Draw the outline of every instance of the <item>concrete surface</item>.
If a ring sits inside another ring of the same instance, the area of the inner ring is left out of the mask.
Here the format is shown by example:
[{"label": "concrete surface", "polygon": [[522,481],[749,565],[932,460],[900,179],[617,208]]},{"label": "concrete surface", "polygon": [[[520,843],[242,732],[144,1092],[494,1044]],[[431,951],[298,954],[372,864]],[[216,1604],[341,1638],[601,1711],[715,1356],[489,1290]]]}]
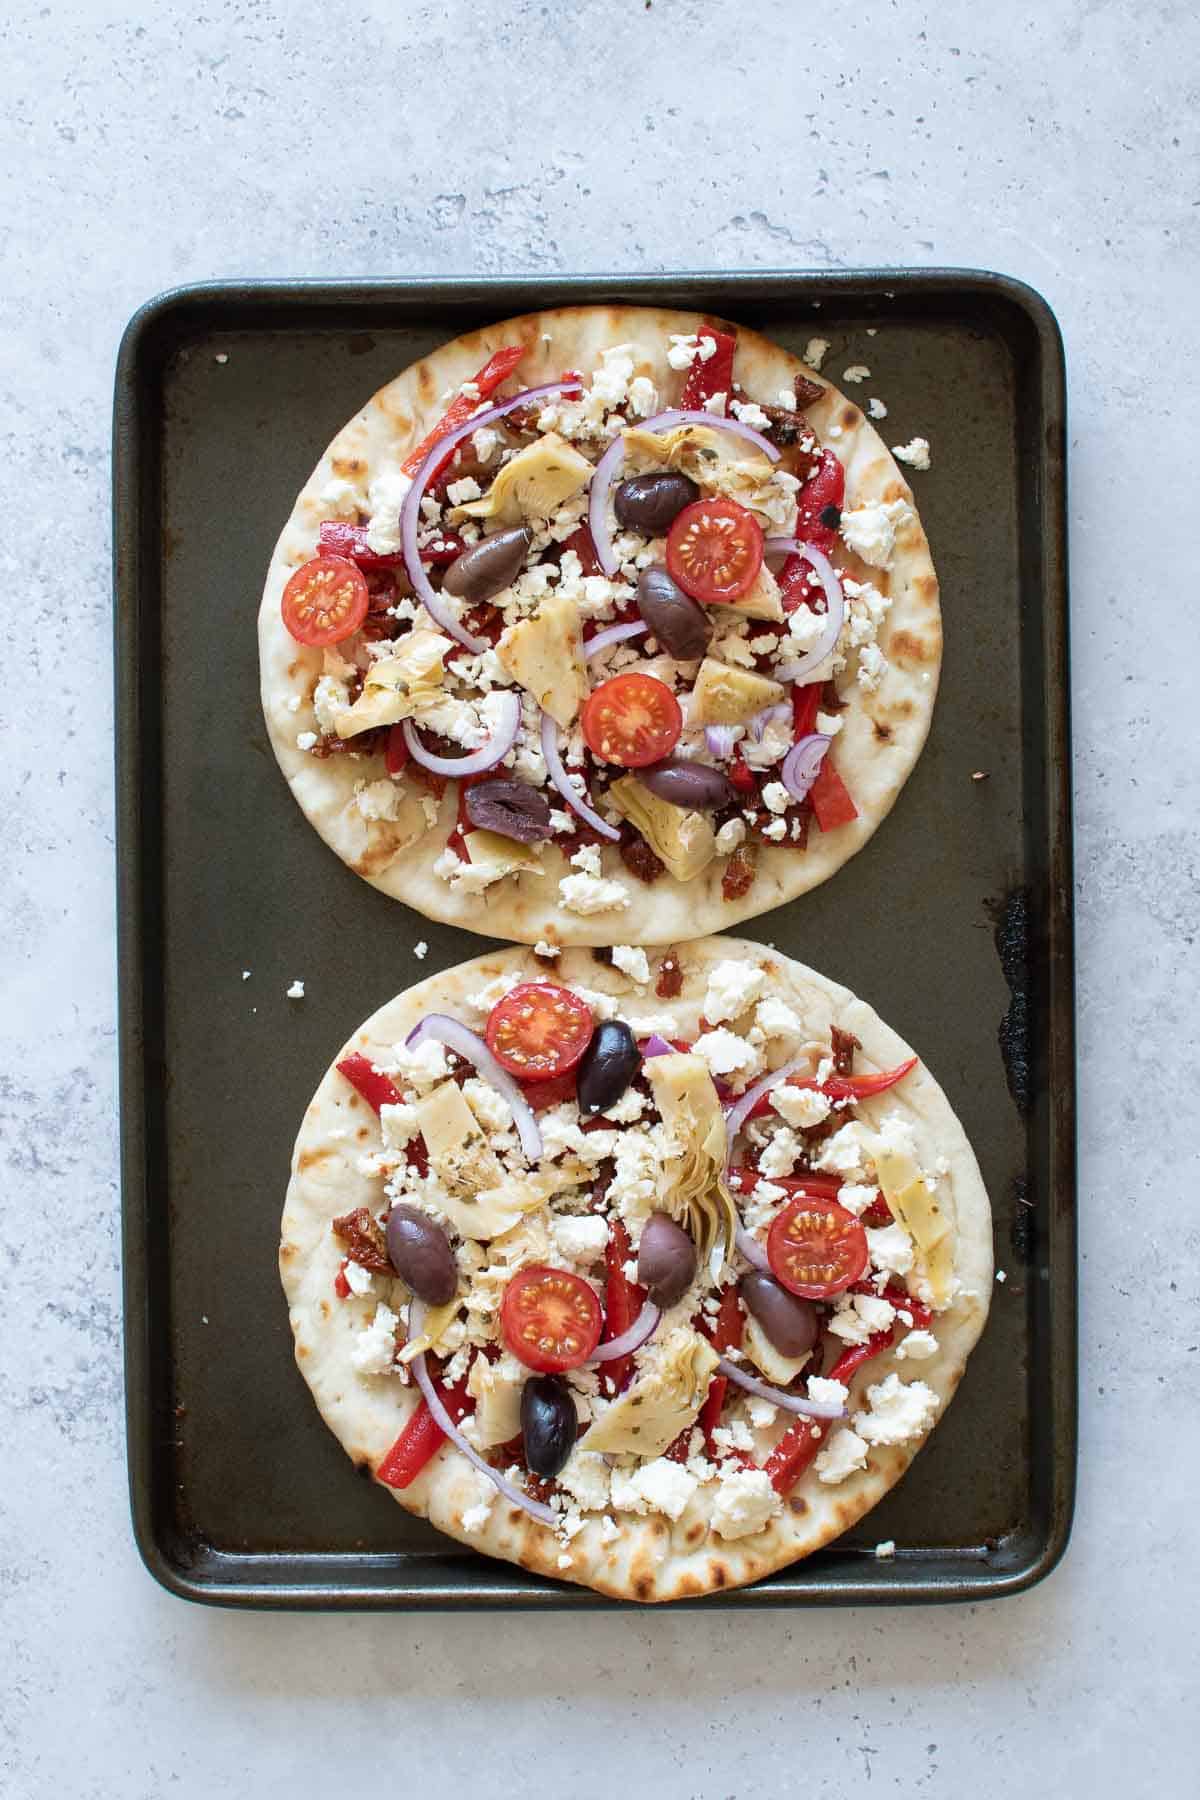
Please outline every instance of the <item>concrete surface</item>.
[{"label": "concrete surface", "polygon": [[[1195,1763],[1198,1252],[1195,1200],[1197,823],[1194,445],[1200,27],[1191,4],[1055,0],[1027,10],[865,1],[857,10],[688,0],[326,5],[210,0],[202,6],[10,2],[0,28],[1,508],[8,668],[0,714],[6,876],[0,892],[4,1302],[0,1318],[0,1791],[19,1800],[323,1796],[349,1787],[682,1796],[1001,1795],[1029,1775],[1063,1796],[1186,1791]],[[1026,1598],[972,1610],[587,1619],[237,1616],[188,1608],[158,1590],[138,1565],[126,1516],[119,1362],[109,667],[109,415],[114,347],[134,305],[166,285],[213,276],[751,266],[839,267],[873,263],[991,265],[1028,279],[1058,310],[1070,352],[1082,1057],[1083,1383],[1081,1498],[1072,1548],[1059,1572]]]}]

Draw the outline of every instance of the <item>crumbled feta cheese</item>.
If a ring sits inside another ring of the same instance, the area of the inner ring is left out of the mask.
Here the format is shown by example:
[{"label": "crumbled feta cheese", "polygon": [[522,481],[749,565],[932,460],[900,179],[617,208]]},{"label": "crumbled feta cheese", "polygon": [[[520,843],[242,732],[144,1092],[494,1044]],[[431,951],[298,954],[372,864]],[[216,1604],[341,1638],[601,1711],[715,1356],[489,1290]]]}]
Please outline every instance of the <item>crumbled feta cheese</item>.
[{"label": "crumbled feta cheese", "polygon": [[611,1517],[606,1517],[601,1520],[600,1531],[600,1541],[602,1545],[609,1545],[621,1537],[620,1529]]},{"label": "crumbled feta cheese", "polygon": [[419,1128],[417,1112],[413,1104],[402,1102],[398,1104],[384,1103],[380,1109],[381,1128],[385,1146],[401,1152],[418,1132]]},{"label": "crumbled feta cheese", "polygon": [[482,490],[479,484],[473,477],[467,476],[449,484],[446,490],[447,498],[452,505],[460,505],[481,498]]},{"label": "crumbled feta cheese", "polygon": [[398,470],[384,470],[374,477],[370,484],[368,503],[372,514],[365,533],[368,547],[377,554],[393,556],[402,550],[399,519],[404,500],[412,484],[410,478]]},{"label": "crumbled feta cheese", "polygon": [[814,1403],[844,1407],[848,1398],[849,1388],[839,1381],[817,1376],[809,1376],[807,1383],[808,1398]]},{"label": "crumbled feta cheese", "polygon": [[[660,1174],[659,1139],[649,1130],[625,1130],[616,1135],[614,1153],[615,1167],[609,1190],[611,1204],[627,1222],[636,1222],[648,1216],[657,1199]],[[588,1138],[604,1135],[599,1133],[588,1133]]]},{"label": "crumbled feta cheese", "polygon": [[550,1231],[555,1246],[561,1255],[568,1259],[586,1265],[593,1263],[603,1254],[609,1235],[609,1225],[605,1218],[593,1215],[568,1216],[551,1216]]},{"label": "crumbled feta cheese", "polygon": [[743,739],[740,745],[740,752],[747,765],[756,770],[762,770],[782,760],[792,746],[793,728],[791,717],[768,717],[760,740]]},{"label": "crumbled feta cheese", "polygon": [[318,734],[308,731],[297,734],[296,745],[299,750],[306,752],[312,749],[319,741]]},{"label": "crumbled feta cheese", "polygon": [[776,395],[776,404],[786,410],[793,411],[797,410],[797,398],[794,388],[781,388]]},{"label": "crumbled feta cheese", "polygon": [[647,377],[637,376],[629,384],[628,393],[629,409],[635,418],[650,418],[659,411],[657,391],[653,383]]},{"label": "crumbled feta cheese", "polygon": [[762,828],[762,836],[769,841],[777,843],[782,841],[788,836],[788,824],[785,818],[776,817]]},{"label": "crumbled feta cheese", "polygon": [[872,643],[865,646],[860,653],[858,683],[864,692],[871,693],[878,690],[890,666],[889,662],[877,645]]},{"label": "crumbled feta cheese", "polygon": [[611,910],[627,908],[630,904],[630,894],[625,885],[617,880],[601,879],[589,874],[581,873],[563,877],[559,883],[560,902],[565,909],[584,916]]},{"label": "crumbled feta cheese", "polygon": [[831,346],[829,341],[819,337],[813,337],[808,340],[803,353],[803,361],[813,369],[819,371],[826,355]]},{"label": "crumbled feta cheese", "polygon": [[288,712],[293,714],[298,713],[301,708],[302,702],[301,696],[297,694],[293,694],[287,699],[286,706]]},{"label": "crumbled feta cheese", "polygon": [[913,1266],[913,1246],[908,1234],[901,1225],[893,1221],[885,1227],[876,1229],[867,1228],[867,1238],[871,1263],[874,1268],[902,1276],[907,1274]]},{"label": "crumbled feta cheese", "polygon": [[871,371],[866,365],[852,365],[843,371],[843,380],[853,384],[859,384],[870,377]]},{"label": "crumbled feta cheese", "polygon": [[631,978],[638,985],[648,984],[650,980],[650,969],[645,951],[639,947],[615,944],[612,948],[612,964]]},{"label": "crumbled feta cheese", "polygon": [[898,527],[903,526],[912,516],[912,510],[903,498],[888,502],[872,501],[842,513],[840,531],[849,549],[870,565],[887,568],[891,562]]},{"label": "crumbled feta cheese", "polygon": [[361,1297],[373,1292],[373,1273],[352,1259],[348,1259],[342,1271],[345,1282],[355,1296]]},{"label": "crumbled feta cheese", "polygon": [[635,1087],[629,1087],[618,1101],[606,1109],[604,1116],[615,1124],[627,1124],[637,1122],[643,1115],[647,1102],[645,1097]]},{"label": "crumbled feta cheese", "polygon": [[559,1486],[567,1491],[584,1510],[600,1511],[609,1504],[610,1484],[608,1467],[603,1456],[597,1453],[581,1451],[576,1447],[556,1479]]},{"label": "crumbled feta cheese", "polygon": [[546,960],[557,960],[560,954],[560,947],[540,940],[533,946],[533,952],[536,957]]},{"label": "crumbled feta cheese", "polygon": [[[782,1039],[790,1043],[803,1036],[804,1027],[797,1014],[783,1001],[772,994],[759,1001],[755,1016],[756,1025],[766,1037]],[[787,1119],[787,1123],[794,1124],[795,1120]]]},{"label": "crumbled feta cheese", "polygon": [[838,1193],[838,1203],[858,1217],[873,1203],[879,1191],[873,1182],[864,1182],[850,1181],[843,1184]]},{"label": "crumbled feta cheese", "polygon": [[688,369],[697,358],[702,362],[709,360],[715,354],[717,347],[715,339],[710,336],[698,337],[694,334],[669,334],[669,347],[667,353],[667,361],[670,368],[681,371]]},{"label": "crumbled feta cheese", "polygon": [[302,980],[296,979],[291,984],[286,991],[286,997],[290,999],[302,999],[305,995],[305,985]]},{"label": "crumbled feta cheese", "polygon": [[[697,1478],[681,1465],[662,1456],[637,1468],[627,1482],[624,1492],[638,1496],[645,1504],[637,1509],[662,1513],[674,1521],[680,1517],[698,1486]],[[616,1505],[616,1480],[614,1475],[613,1498]]]},{"label": "crumbled feta cheese", "polygon": [[894,1353],[897,1360],[927,1360],[937,1353],[938,1347],[936,1339],[932,1333],[926,1330],[921,1329],[909,1331],[898,1344]]},{"label": "crumbled feta cheese", "polygon": [[317,682],[313,696],[313,705],[316,722],[321,732],[326,735],[336,735],[336,720],[349,706],[349,694],[346,684],[328,675],[323,675]]},{"label": "crumbled feta cheese", "polygon": [[790,1175],[803,1148],[803,1144],[795,1132],[785,1125],[777,1130],[759,1156],[757,1169],[770,1180]]},{"label": "crumbled feta cheese", "polygon": [[709,973],[702,1016],[713,1026],[735,1019],[757,1002],[766,984],[766,971],[747,961],[727,959],[714,964]]},{"label": "crumbled feta cheese", "polygon": [[242,980],[244,981],[251,978],[251,971],[247,969],[242,971]]},{"label": "crumbled feta cheese", "polygon": [[747,1411],[751,1425],[758,1430],[768,1430],[776,1421],[779,1410],[774,1404],[756,1396],[749,1396],[746,1401]]},{"label": "crumbled feta cheese", "polygon": [[490,1134],[502,1132],[511,1128],[513,1121],[512,1110],[507,1100],[488,1082],[477,1077],[469,1077],[462,1084],[463,1096],[482,1127]]},{"label": "crumbled feta cheese", "polygon": [[782,1509],[782,1498],[775,1490],[765,1469],[739,1469],[724,1476],[717,1491],[713,1509],[712,1524],[715,1531],[727,1541],[762,1531]]},{"label": "crumbled feta cheese", "polygon": [[995,1277],[996,1281],[1002,1284],[1006,1282],[1007,1278],[1006,1272],[1002,1270],[997,1270],[995,1273]]},{"label": "crumbled feta cheese", "polygon": [[762,800],[770,812],[777,815],[785,813],[792,802],[792,797],[782,782],[770,782],[765,784],[762,790]]},{"label": "crumbled feta cheese", "polygon": [[877,1560],[889,1560],[895,1557],[896,1545],[894,1540],[881,1540],[875,1547],[874,1554]]},{"label": "crumbled feta cheese", "polygon": [[398,1315],[384,1302],[380,1302],[370,1324],[357,1333],[350,1350],[351,1367],[359,1374],[372,1375],[388,1373],[393,1368],[396,1348],[396,1330],[399,1323]]},{"label": "crumbled feta cheese", "polygon": [[377,1066],[386,1068],[386,1072],[399,1074],[406,1082],[418,1087],[427,1087],[447,1078],[451,1071],[444,1047],[433,1040],[424,1040],[411,1048],[403,1043],[394,1045],[386,1055],[377,1060]]},{"label": "crumbled feta cheese", "polygon": [[830,738],[836,736],[843,728],[843,720],[840,714],[830,714],[818,710],[815,722],[815,728],[818,733]]},{"label": "crumbled feta cheese", "polygon": [[390,777],[384,776],[370,783],[364,783],[357,790],[354,797],[354,808],[366,822],[397,820],[403,799],[403,791]]},{"label": "crumbled feta cheese", "polygon": [[883,1382],[867,1389],[870,1412],[857,1416],[856,1425],[859,1434],[869,1443],[880,1445],[901,1444],[923,1434],[931,1425],[938,1406],[938,1396],[924,1382],[916,1381],[906,1384],[892,1371]]},{"label": "crumbled feta cheese", "polygon": [[730,412],[741,422],[753,429],[763,431],[769,427],[770,421],[768,414],[757,403],[734,400],[730,404]]},{"label": "crumbled feta cheese", "polygon": [[846,1180],[854,1182],[866,1174],[866,1155],[865,1128],[859,1121],[851,1121],[836,1132],[822,1147],[814,1162],[816,1169],[840,1175]]},{"label": "crumbled feta cheese", "polygon": [[838,1484],[855,1471],[866,1467],[868,1445],[853,1428],[846,1426],[831,1435],[825,1446],[817,1455],[814,1465],[820,1482],[829,1485]]},{"label": "crumbled feta cheese", "polygon": [[716,1427],[713,1432],[713,1442],[719,1451],[726,1455],[736,1451],[751,1453],[754,1448],[753,1436],[747,1424],[743,1420],[733,1419],[728,1425]]},{"label": "crumbled feta cheese", "polygon": [[477,460],[482,464],[487,464],[495,452],[499,439],[498,433],[490,427],[480,427],[471,436],[471,444]]},{"label": "crumbled feta cheese", "polygon": [[413,947],[413,954],[419,960],[424,960],[428,954],[429,946],[425,940],[419,940]]},{"label": "crumbled feta cheese", "polygon": [[892,447],[892,454],[899,461],[909,465],[918,470],[927,470],[931,467],[930,448],[927,440],[919,436],[914,436],[906,445]]},{"label": "crumbled feta cheese", "polygon": [[702,1034],[693,1044],[693,1052],[705,1062],[711,1074],[717,1076],[743,1075],[748,1078],[757,1072],[762,1061],[758,1049],[724,1027]]},{"label": "crumbled feta cheese", "polygon": [[728,394],[724,391],[719,391],[705,398],[701,404],[701,409],[716,416],[724,417],[726,413]]},{"label": "crumbled feta cheese", "polygon": [[882,400],[877,397],[871,397],[868,402],[867,410],[870,417],[876,420],[880,420],[888,416],[888,409]]},{"label": "crumbled feta cheese", "polygon": [[775,1109],[788,1124],[799,1130],[810,1129],[824,1122],[832,1108],[832,1103],[827,1096],[814,1089],[805,1089],[784,1085],[773,1090],[772,1103]]},{"label": "crumbled feta cheese", "polygon": [[729,855],[741,845],[746,836],[746,824],[739,818],[733,818],[726,821],[717,831],[715,837],[715,847],[718,855]]}]

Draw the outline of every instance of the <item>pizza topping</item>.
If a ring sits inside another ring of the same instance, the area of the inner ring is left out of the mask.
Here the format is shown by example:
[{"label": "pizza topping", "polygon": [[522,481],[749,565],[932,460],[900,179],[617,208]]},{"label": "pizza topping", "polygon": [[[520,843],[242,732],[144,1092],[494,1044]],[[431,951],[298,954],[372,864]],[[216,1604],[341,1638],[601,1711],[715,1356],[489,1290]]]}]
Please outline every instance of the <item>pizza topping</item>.
[{"label": "pizza topping", "polygon": [[689,709],[689,723],[693,725],[741,725],[783,700],[785,691],[781,684],[751,671],[731,666],[710,655],[705,657],[698,672]]},{"label": "pizza topping", "polygon": [[534,615],[506,628],[497,645],[496,654],[501,663],[542,709],[562,728],[570,727],[589,692],[578,609],[574,602],[558,593],[543,599]]},{"label": "pizza topping", "polygon": [[353,562],[338,556],[318,555],[302,565],[288,579],[280,599],[284,626],[295,640],[309,647],[331,646],[346,640],[358,630],[367,614],[370,597],[366,579]]},{"label": "pizza topping", "polygon": [[642,1230],[638,1254],[638,1280],[656,1306],[665,1309],[672,1307],[683,1297],[695,1278],[697,1258],[695,1246],[686,1232],[665,1213],[655,1212],[650,1216]]},{"label": "pizza topping", "polygon": [[593,1422],[579,1443],[582,1450],[618,1454],[633,1454],[648,1460],[660,1456],[697,1417],[720,1358],[707,1340],[688,1325],[682,1325],[656,1337],[642,1355],[640,1372],[626,1391]]},{"label": "pizza topping", "polygon": [[809,562],[819,576],[825,599],[825,613],[815,639],[800,657],[777,665],[777,670],[784,679],[797,682],[824,661],[837,644],[845,618],[845,597],[837,575],[824,553],[812,543],[792,538],[767,539],[767,553],[794,554]]},{"label": "pizza topping", "polygon": [[562,762],[559,748],[558,725],[548,712],[541,715],[540,737],[543,756],[552,782],[571,810],[593,830],[602,836],[614,841],[619,839],[620,833],[597,813],[591,804],[581,778],[575,781],[569,776]]},{"label": "pizza topping", "polygon": [[640,778],[641,784],[657,797],[681,808],[712,811],[736,805],[737,795],[729,779],[720,771],[704,763],[673,757],[645,771]]},{"label": "pizza topping", "polygon": [[672,750],[682,731],[682,715],[676,697],[663,682],[638,672],[613,677],[594,690],[584,706],[581,722],[584,738],[595,756],[605,762],[629,768],[643,767],[661,760]]},{"label": "pizza topping", "polygon": [[645,624],[672,657],[681,661],[693,661],[704,655],[712,634],[712,625],[703,608],[681,589],[666,566],[653,564],[640,571],[637,586],[637,604]]},{"label": "pizza topping", "polygon": [[769,1274],[754,1271],[741,1277],[738,1290],[748,1311],[760,1326],[772,1345],[782,1356],[793,1359],[806,1357],[812,1350],[818,1335],[818,1316],[814,1302],[793,1295]]},{"label": "pizza topping", "polygon": [[522,1363],[540,1373],[564,1372],[586,1363],[599,1342],[604,1321],[595,1291],[585,1280],[566,1271],[535,1264],[523,1269],[506,1287],[501,1313],[501,1326],[507,1346]]},{"label": "pizza topping", "polygon": [[349,1252],[349,1259],[363,1269],[378,1273],[392,1273],[388,1247],[382,1230],[368,1208],[364,1206],[332,1220],[332,1230]]},{"label": "pizza topping", "polygon": [[408,1204],[391,1207],[387,1223],[387,1251],[394,1269],[419,1298],[436,1307],[447,1305],[457,1293],[458,1273],[453,1252],[445,1232],[425,1214]]},{"label": "pizza topping", "polygon": [[693,809],[683,810],[679,802],[662,798],[643,780],[627,774],[613,783],[608,793],[609,802],[636,827],[641,839],[677,880],[685,881],[691,879],[709,865],[716,854],[714,829],[710,819],[702,812]]},{"label": "pizza topping", "polygon": [[795,1199],[777,1217],[768,1236],[767,1254],[773,1274],[789,1292],[810,1299],[829,1299],[859,1279],[868,1263],[868,1248],[864,1229],[856,1217],[832,1200],[823,1202],[803,1197]]},{"label": "pizza topping", "polygon": [[553,431],[524,448],[501,467],[487,494],[477,499],[464,500],[453,507],[451,517],[496,520],[508,524],[551,517],[573,495],[579,492],[592,476],[592,465],[587,458]]},{"label": "pizza topping", "polygon": [[781,782],[788,795],[797,802],[805,802],[818,777],[832,742],[832,738],[816,733],[811,733],[800,737],[784,760],[781,770]]},{"label": "pizza topping", "polygon": [[545,1374],[528,1379],[523,1386],[520,1408],[520,1426],[526,1467],[533,1473],[550,1481],[559,1474],[573,1452],[577,1433],[577,1414],[571,1390],[559,1375]]},{"label": "pizza topping", "polygon": [[525,1155],[532,1162],[539,1160],[543,1151],[542,1137],[531,1109],[513,1078],[499,1063],[485,1042],[459,1021],[447,1015],[428,1014],[405,1039],[405,1047],[409,1050],[432,1043],[444,1044],[473,1065],[480,1074],[509,1103]]},{"label": "pizza topping", "polygon": [[746,595],[753,586],[762,565],[764,545],[762,529],[752,513],[732,500],[704,499],[684,509],[675,520],[667,537],[667,567],[673,579],[686,594],[707,604],[730,603]]},{"label": "pizza topping", "polygon": [[473,605],[490,600],[507,588],[523,568],[532,540],[532,530],[524,525],[495,533],[462,552],[446,570],[442,590]]},{"label": "pizza topping", "polygon": [[505,690],[496,696],[494,711],[495,728],[492,734],[480,748],[464,756],[454,757],[435,754],[427,749],[420,737],[416,722],[409,717],[402,721],[402,734],[411,759],[435,773],[460,779],[488,771],[505,757],[515,742],[521,719],[520,698],[514,693]]},{"label": "pizza topping", "polygon": [[526,783],[508,779],[496,779],[474,783],[465,790],[464,804],[468,819],[477,826],[523,843],[542,842],[553,835],[550,806],[542,792]]},{"label": "pizza topping", "polygon": [[809,1418],[839,1420],[847,1415],[844,1405],[838,1401],[816,1400],[789,1393],[761,1381],[750,1375],[737,1363],[726,1357],[721,1357],[718,1364],[721,1373],[729,1380],[761,1399],[766,1400],[785,1411]]},{"label": "pizza topping", "polygon": [[613,494],[614,510],[618,524],[652,537],[665,534],[676,517],[685,507],[699,499],[700,491],[696,483],[686,476],[675,472],[660,472],[628,478],[619,484]]},{"label": "pizza topping", "polygon": [[594,1024],[590,1009],[572,990],[549,983],[526,983],[516,986],[496,1004],[488,1018],[485,1035],[488,1048],[501,1067],[525,1082],[552,1080],[576,1068],[592,1040]]},{"label": "pizza topping", "polygon": [[641,1065],[642,1058],[629,1025],[622,1020],[610,1020],[598,1025],[578,1064],[576,1080],[579,1109],[583,1117],[594,1117],[607,1112],[622,1098]]}]

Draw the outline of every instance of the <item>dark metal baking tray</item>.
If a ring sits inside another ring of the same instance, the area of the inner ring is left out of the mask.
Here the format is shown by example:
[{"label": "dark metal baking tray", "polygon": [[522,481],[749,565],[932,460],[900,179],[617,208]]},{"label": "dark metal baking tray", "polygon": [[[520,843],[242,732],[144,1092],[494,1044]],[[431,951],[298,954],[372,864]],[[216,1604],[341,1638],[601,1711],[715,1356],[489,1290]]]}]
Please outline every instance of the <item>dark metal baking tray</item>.
[{"label": "dark metal baking tray", "polygon": [[[975,1145],[994,1204],[998,1264],[1008,1272],[956,1402],[905,1480],[855,1531],[823,1553],[753,1588],[704,1603],[723,1607],[978,1598],[1021,1590],[1053,1568],[1070,1531],[1075,1451],[1074,1059],[1062,351],[1055,319],[1038,294],[1002,276],[952,271],[210,285],[167,293],[136,314],[120,349],[115,412],[115,539],[124,1229],[129,1461],[135,1536],[150,1570],[174,1593],[204,1601],[298,1607],[599,1606],[596,1595],[530,1576],[446,1541],[354,1473],[296,1373],[274,1258],[289,1153],[303,1108],[335,1048],[363,1016],[419,975],[483,952],[485,941],[420,919],[351,875],[306,826],[274,765],[259,708],[253,619],[275,534],[324,443],[376,386],[451,334],[526,309],[595,300],[698,307],[755,325],[795,348],[815,333],[830,339],[829,372],[865,360],[888,407],[888,442],[920,432],[932,440],[933,471],[915,478],[942,585],[948,649],[930,743],[889,821],[833,882],[746,928],[852,986],[919,1049],[945,1086]],[[284,998],[293,977],[307,984],[302,1003]],[[875,1543],[891,1538],[896,1559],[876,1560]]]}]

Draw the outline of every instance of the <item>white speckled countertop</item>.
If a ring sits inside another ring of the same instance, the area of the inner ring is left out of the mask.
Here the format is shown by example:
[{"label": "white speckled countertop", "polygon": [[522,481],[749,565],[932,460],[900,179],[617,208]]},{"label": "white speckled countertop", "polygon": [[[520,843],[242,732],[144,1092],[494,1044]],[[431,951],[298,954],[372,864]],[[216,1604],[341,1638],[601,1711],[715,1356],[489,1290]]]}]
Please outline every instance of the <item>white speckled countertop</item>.
[{"label": "white speckled countertop", "polygon": [[[16,1800],[321,1799],[351,1782],[512,1794],[546,1786],[577,1796],[1002,1795],[1027,1771],[1051,1794],[1182,1792],[1195,1765],[1200,1240],[1194,1201],[1198,879],[1194,589],[1196,312],[1200,265],[1200,20],[1188,0],[1044,0],[1035,12],[866,0],[856,13],[769,0],[736,8],[703,0],[444,0],[440,6],[213,0],[206,7],[11,0],[0,28],[2,500],[8,670],[0,719],[6,878],[0,891],[0,1131],[6,1180],[0,1405],[0,1791]],[[128,1528],[122,1432],[115,1119],[108,450],[113,356],[125,319],[153,291],[203,277],[744,266],[849,267],[876,263],[998,267],[1038,286],[1061,318],[1070,362],[1081,1055],[1082,1463],[1074,1541],[1058,1572],[1024,1598],[972,1608],[675,1616],[291,1617],[202,1611],[167,1596],[141,1569]]]}]

